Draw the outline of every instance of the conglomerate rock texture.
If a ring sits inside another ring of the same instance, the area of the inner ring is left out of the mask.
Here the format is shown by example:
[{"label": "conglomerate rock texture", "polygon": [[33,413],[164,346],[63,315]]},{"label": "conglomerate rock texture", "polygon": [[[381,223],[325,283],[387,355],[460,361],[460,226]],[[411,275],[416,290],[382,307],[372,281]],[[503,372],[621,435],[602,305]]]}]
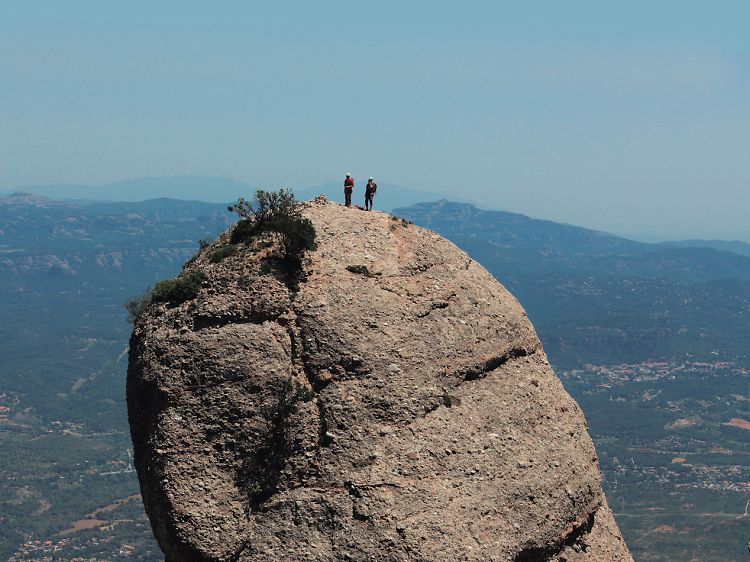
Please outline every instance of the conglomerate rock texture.
[{"label": "conglomerate rock texture", "polygon": [[[273,249],[241,248],[238,254],[212,264],[209,257],[221,244],[221,239],[187,263],[183,274],[201,267],[208,276],[197,299],[175,306],[153,303],[136,324],[131,341],[127,396],[135,459],[146,509],[167,562],[308,560],[345,561],[597,561],[632,560],[602,493],[596,454],[581,411],[554,375],[532,326],[518,302],[486,270],[441,236],[379,213],[347,208],[319,197],[303,212],[316,226],[318,250],[308,253],[299,287],[273,272],[262,276],[261,267]],[[281,413],[283,404],[292,405],[296,382],[315,391],[315,397]]]}]

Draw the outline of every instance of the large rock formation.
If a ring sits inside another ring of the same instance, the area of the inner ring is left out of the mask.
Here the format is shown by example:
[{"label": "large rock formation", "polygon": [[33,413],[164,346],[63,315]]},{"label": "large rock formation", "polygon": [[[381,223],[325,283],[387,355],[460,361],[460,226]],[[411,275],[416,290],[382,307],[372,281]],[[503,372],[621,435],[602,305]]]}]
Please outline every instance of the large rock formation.
[{"label": "large rock formation", "polygon": [[[209,258],[221,240],[186,265],[186,271],[202,268],[208,276],[197,299],[172,307],[154,303],[136,325],[131,341],[127,396],[136,463],[145,505],[155,534],[169,562],[305,560],[404,561],[512,560],[517,561],[632,561],[602,493],[597,458],[581,412],[552,371],[533,328],[521,306],[487,271],[442,237],[378,212],[362,212],[316,198],[304,212],[316,226],[318,250],[308,254],[299,288],[275,273],[261,275],[265,252],[240,247],[240,253],[213,264]],[[315,397],[305,396],[304,388],[314,388]]]}]

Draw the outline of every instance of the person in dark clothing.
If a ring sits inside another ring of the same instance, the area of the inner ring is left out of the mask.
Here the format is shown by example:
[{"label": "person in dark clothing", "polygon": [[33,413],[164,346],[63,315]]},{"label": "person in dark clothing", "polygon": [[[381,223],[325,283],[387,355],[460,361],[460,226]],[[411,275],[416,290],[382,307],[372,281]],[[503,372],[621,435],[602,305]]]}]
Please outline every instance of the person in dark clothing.
[{"label": "person in dark clothing", "polygon": [[373,178],[370,177],[366,187],[365,198],[365,210],[372,210],[372,201],[377,189],[377,184],[373,182]]},{"label": "person in dark clothing", "polygon": [[351,198],[353,190],[354,184],[354,180],[348,172],[344,183],[345,205],[350,208],[351,204]]}]

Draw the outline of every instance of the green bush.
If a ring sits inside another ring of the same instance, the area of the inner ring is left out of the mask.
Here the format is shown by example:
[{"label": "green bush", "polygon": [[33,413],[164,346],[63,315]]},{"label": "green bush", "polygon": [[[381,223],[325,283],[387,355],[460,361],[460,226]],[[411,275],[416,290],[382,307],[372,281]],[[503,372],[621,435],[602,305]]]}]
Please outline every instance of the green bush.
[{"label": "green bush", "polygon": [[229,244],[218,249],[210,254],[209,259],[210,263],[217,263],[221,262],[224,258],[236,255],[238,251],[237,246],[232,244]]},{"label": "green bush", "polygon": [[315,250],[315,229],[310,220],[301,216],[301,203],[295,200],[293,193],[289,190],[282,189],[278,192],[267,192],[260,190],[255,193],[254,205],[241,198],[234,205],[227,207],[231,211],[237,212],[241,219],[232,232],[231,241],[234,244],[242,242],[247,244],[260,235],[274,233],[280,234],[280,245],[285,258],[298,258],[306,250]]},{"label": "green bush", "polygon": [[129,297],[126,301],[124,305],[128,313],[126,320],[130,323],[135,323],[145,311],[151,299],[150,285],[143,294],[135,296]]},{"label": "green bush", "polygon": [[284,382],[277,395],[275,403],[269,406],[261,407],[260,412],[263,418],[267,421],[272,424],[275,429],[282,429],[287,423],[288,418],[292,415],[297,413],[299,409],[297,405],[301,402],[310,402],[315,396],[315,392],[307,388],[297,381],[288,380]]},{"label": "green bush", "polygon": [[155,299],[175,303],[181,303],[193,299],[197,297],[203,282],[207,277],[205,273],[201,270],[196,270],[181,278],[160,281],[156,284],[152,294]]}]

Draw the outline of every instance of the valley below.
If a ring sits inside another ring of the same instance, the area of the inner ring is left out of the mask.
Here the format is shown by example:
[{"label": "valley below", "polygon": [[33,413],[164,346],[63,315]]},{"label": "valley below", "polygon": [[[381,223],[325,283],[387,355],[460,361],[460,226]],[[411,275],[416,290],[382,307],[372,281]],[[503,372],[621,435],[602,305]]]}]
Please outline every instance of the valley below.
[{"label": "valley below", "polygon": [[[594,236],[583,229],[525,222],[517,215],[484,213],[479,221],[469,205],[437,204],[394,211],[452,240],[487,269],[516,296],[529,314],[558,377],[585,413],[597,451],[607,498],[635,561],[737,561],[745,559],[750,531],[750,362],[747,357],[747,308],[750,297],[750,258],[709,248],[668,248]],[[135,473],[125,407],[125,377],[130,329],[123,303],[161,279],[175,277],[202,241],[232,224],[226,206],[169,200],[122,204],[75,205],[39,200],[11,203],[0,205],[0,303],[0,484],[0,560],[164,560],[146,518]]]}]

